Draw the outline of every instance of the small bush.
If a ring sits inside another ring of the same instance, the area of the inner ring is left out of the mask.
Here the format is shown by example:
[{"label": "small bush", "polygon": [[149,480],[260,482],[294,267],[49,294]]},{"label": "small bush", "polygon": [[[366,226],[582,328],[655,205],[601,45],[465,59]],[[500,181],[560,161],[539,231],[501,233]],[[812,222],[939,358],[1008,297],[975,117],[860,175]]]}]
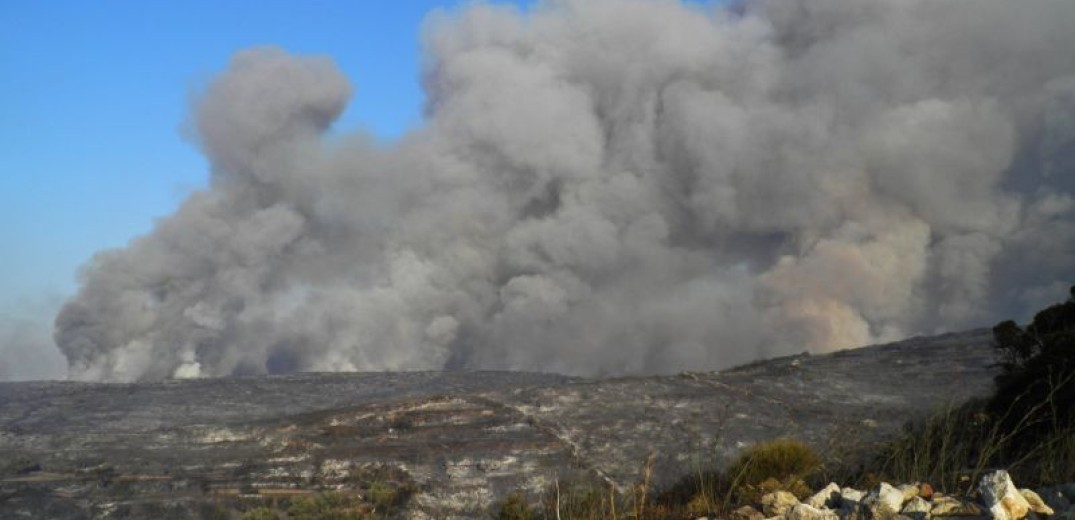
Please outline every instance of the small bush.
[{"label": "small bush", "polygon": [[410,493],[409,488],[396,487],[385,482],[378,481],[371,484],[368,493],[367,498],[377,511],[382,512],[390,510],[403,505],[409,497]]},{"label": "small bush", "polygon": [[525,496],[521,491],[516,491],[507,496],[495,510],[491,516],[492,520],[536,520],[536,515],[528,504]]},{"label": "small bush", "polygon": [[732,497],[736,503],[756,503],[762,495],[780,489],[793,493],[800,499],[810,494],[811,490],[804,480],[821,467],[821,461],[811,448],[799,441],[791,439],[779,439],[771,441],[759,443],[747,449],[733,462],[726,472],[726,478],[730,483]]},{"label": "small bush", "polygon": [[258,507],[260,508],[253,509],[246,512],[240,517],[240,520],[279,520],[279,514],[273,510],[266,507]]},{"label": "small bush", "polygon": [[287,511],[287,518],[299,520],[360,520],[370,517],[368,507],[356,496],[339,493],[321,493],[313,496],[305,497],[294,500]]},{"label": "small bush", "polygon": [[723,473],[716,471],[706,471],[700,470],[684,477],[676,483],[662,492],[656,497],[655,502],[667,509],[682,509],[683,516],[702,517],[726,510],[724,502],[727,497],[730,486]]}]

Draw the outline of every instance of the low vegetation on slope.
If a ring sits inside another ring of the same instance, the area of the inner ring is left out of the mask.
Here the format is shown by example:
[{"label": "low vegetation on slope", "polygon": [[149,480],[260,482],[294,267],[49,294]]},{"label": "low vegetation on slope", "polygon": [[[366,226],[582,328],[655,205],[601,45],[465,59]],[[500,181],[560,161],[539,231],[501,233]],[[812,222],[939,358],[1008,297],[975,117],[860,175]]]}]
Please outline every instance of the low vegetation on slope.
[{"label": "low vegetation on slope", "polygon": [[1010,321],[1001,322],[993,329],[1000,370],[993,395],[938,414],[923,423],[910,427],[907,435],[886,447],[878,458],[874,473],[900,479],[931,481],[951,491],[972,482],[988,467],[1007,467],[1017,481],[1035,486],[1075,480],[1075,286],[1069,300],[1042,310],[1025,329]]},{"label": "low vegetation on slope", "polygon": [[852,467],[822,460],[804,444],[788,438],[752,445],[722,471],[699,471],[668,490],[650,490],[647,464],[642,471],[637,487],[621,491],[600,481],[559,483],[544,494],[535,506],[522,491],[508,496],[491,515],[498,520],[575,519],[670,519],[715,514],[725,518],[742,505],[760,505],[761,497],[781,489],[802,500],[831,480],[853,487],[872,487],[882,482],[929,482],[931,489],[955,495],[969,495],[990,468],[1007,468],[1019,484],[1036,487],[1075,482],[1075,286],[1068,301],[1040,311],[1029,325],[1022,327],[1008,320],[993,328],[999,372],[993,395],[938,412],[922,422],[908,424],[903,435],[881,446],[872,460]]}]

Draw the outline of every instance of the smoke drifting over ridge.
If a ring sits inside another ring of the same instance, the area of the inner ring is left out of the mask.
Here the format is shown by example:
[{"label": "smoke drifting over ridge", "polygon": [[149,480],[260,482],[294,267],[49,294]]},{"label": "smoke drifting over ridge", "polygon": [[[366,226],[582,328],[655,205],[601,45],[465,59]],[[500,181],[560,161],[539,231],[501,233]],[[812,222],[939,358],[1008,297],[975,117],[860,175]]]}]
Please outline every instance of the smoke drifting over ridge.
[{"label": "smoke drifting over ridge", "polygon": [[57,316],[55,338],[75,379],[126,380],[291,371],[474,368],[540,370],[579,374],[647,373],[725,367],[763,356],[847,347],[1015,317],[1062,296],[1075,275],[1075,5],[1071,0],[879,0],[760,0],[709,11],[673,0],[558,0],[541,3],[524,15],[510,8],[479,5],[431,18],[425,31],[427,123],[388,148],[363,135],[329,136],[324,133],[344,108],[352,89],[328,58],[295,57],[277,49],[244,50],[205,91],[191,118],[198,141],[212,163],[211,185],[126,248],[100,253],[85,271],[81,290]]}]

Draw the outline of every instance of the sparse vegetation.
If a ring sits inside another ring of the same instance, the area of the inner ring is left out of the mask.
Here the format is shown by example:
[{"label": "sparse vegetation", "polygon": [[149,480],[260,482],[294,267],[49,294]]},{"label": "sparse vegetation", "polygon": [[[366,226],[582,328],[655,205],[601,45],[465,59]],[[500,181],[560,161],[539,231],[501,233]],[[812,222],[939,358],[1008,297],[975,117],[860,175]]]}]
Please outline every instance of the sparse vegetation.
[{"label": "sparse vegetation", "polygon": [[401,505],[404,498],[404,492],[399,488],[393,487],[386,483],[378,481],[371,484],[368,493],[368,499],[377,511],[387,511]]},{"label": "sparse vegetation", "polygon": [[417,489],[410,475],[396,467],[384,465],[354,467],[348,474],[347,480],[364,492],[367,501],[379,516],[392,515],[405,507]]},{"label": "sparse vegetation", "polygon": [[324,491],[317,493],[264,493],[250,483],[246,483],[236,490],[239,501],[216,502],[203,504],[200,511],[200,518],[209,518],[251,520],[306,520],[321,519],[338,520],[399,518],[417,489],[410,475],[399,468],[386,465],[375,464],[352,467],[344,480],[346,488],[341,491]]},{"label": "sparse vegetation", "polygon": [[940,490],[958,494],[967,493],[988,468],[1005,467],[1021,485],[1042,486],[1075,481],[1075,286],[1068,301],[1040,311],[1025,329],[1008,320],[993,328],[1000,372],[992,396],[945,408],[924,421],[908,424],[902,436],[881,446],[874,457],[864,465],[826,464],[806,445],[790,438],[750,446],[723,470],[698,471],[658,494],[649,489],[649,474],[644,470],[633,493],[625,494],[588,483],[560,484],[542,497],[540,507],[530,508],[523,493],[512,494],[494,510],[494,519],[673,519],[717,513],[724,517],[741,505],[756,504],[763,494],[776,490],[788,491],[802,499],[823,483],[814,480],[824,468],[824,477],[850,485],[868,487],[882,480],[894,482],[929,482]]},{"label": "sparse vegetation", "polygon": [[733,502],[748,503],[755,502],[764,494],[779,489],[791,492],[799,498],[807,496],[812,491],[804,480],[821,467],[821,460],[805,443],[791,439],[778,439],[773,441],[760,443],[747,448],[728,469],[725,475],[729,478]]},{"label": "sparse vegetation", "polygon": [[534,520],[536,515],[527,502],[525,495],[520,491],[516,491],[507,496],[490,517],[494,520]]},{"label": "sparse vegetation", "polygon": [[530,507],[523,492],[512,493],[495,508],[492,517],[499,520],[548,519],[654,519],[676,519],[728,512],[732,504],[755,502],[763,493],[778,489],[794,489],[800,497],[809,494],[812,488],[804,481],[820,467],[820,459],[807,445],[793,439],[780,439],[753,446],[737,457],[725,471],[701,471],[682,480],[668,489],[661,491],[651,489],[652,456],[643,464],[637,484],[622,492],[594,478],[583,478],[557,484],[545,492],[536,507]]},{"label": "sparse vegetation", "polygon": [[727,513],[737,505],[757,503],[762,495],[777,490],[789,491],[801,498],[811,494],[812,488],[808,481],[822,466],[820,457],[807,445],[794,439],[785,438],[756,444],[747,448],[722,471],[712,470],[695,472],[656,496],[654,501],[664,511],[703,516],[712,513]]},{"label": "sparse vegetation", "polygon": [[253,509],[242,514],[239,520],[277,520],[280,518],[277,512],[267,507],[258,507],[260,508]]},{"label": "sparse vegetation", "polygon": [[370,506],[362,501],[360,497],[348,494],[332,492],[326,492],[293,500],[291,504],[287,509],[287,518],[297,520],[359,520],[370,518],[372,512]]},{"label": "sparse vegetation", "polygon": [[932,482],[942,490],[959,491],[975,481],[989,467],[1005,467],[1021,482],[1036,486],[1075,480],[1075,290],[1073,286],[1071,300],[1042,310],[1025,329],[1010,321],[1001,322],[993,330],[1000,370],[993,395],[945,410],[920,423],[909,425],[904,436],[886,446],[879,455],[872,470],[878,476],[900,480],[919,480]]}]

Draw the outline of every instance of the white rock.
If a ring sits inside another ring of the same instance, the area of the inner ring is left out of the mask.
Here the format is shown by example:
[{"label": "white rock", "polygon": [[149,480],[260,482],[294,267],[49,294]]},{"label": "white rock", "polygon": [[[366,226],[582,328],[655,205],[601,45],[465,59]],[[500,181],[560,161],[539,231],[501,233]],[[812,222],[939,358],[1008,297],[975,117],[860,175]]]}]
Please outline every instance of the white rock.
[{"label": "white rock", "polygon": [[787,520],[839,520],[837,514],[830,510],[816,508],[810,505],[801,503],[794,506],[787,515]]},{"label": "white rock", "polygon": [[849,487],[846,487],[841,490],[841,502],[845,505],[857,505],[862,502],[866,495],[866,493]]},{"label": "white rock", "polygon": [[934,517],[939,516],[980,516],[982,512],[980,508],[973,503],[965,502],[950,496],[943,496],[938,493],[932,498],[930,515]]},{"label": "white rock", "polygon": [[744,505],[731,513],[730,518],[737,520],[764,520],[765,516],[750,505]]},{"label": "white rock", "polygon": [[896,487],[901,491],[903,503],[905,504],[913,498],[919,495],[919,486],[912,484],[903,484]]},{"label": "white rock", "polygon": [[979,491],[982,498],[982,502],[989,510],[995,520],[1020,520],[1026,517],[1030,509],[1030,505],[1024,497],[1018,491],[1007,472],[1002,469],[985,474],[979,484]]},{"label": "white rock", "polygon": [[838,510],[838,514],[841,519],[849,520],[859,518],[859,512],[862,508],[861,504],[866,495],[864,492],[850,488],[842,488],[841,493]]},{"label": "white rock", "polygon": [[799,502],[794,495],[786,491],[779,490],[774,492],[766,494],[761,498],[761,503],[765,517],[781,516],[785,515]]},{"label": "white rock", "polygon": [[806,500],[805,503],[816,509],[828,508],[831,509],[839,507],[841,499],[841,489],[836,483],[829,483],[826,487]]},{"label": "white rock", "polygon": [[903,493],[899,490],[886,483],[882,482],[877,487],[870,491],[862,501],[863,504],[868,507],[875,517],[882,517],[886,514],[897,514],[901,510],[903,503]]},{"label": "white rock", "polygon": [[1029,489],[1020,489],[1019,492],[1028,503],[1032,512],[1045,515],[1051,516],[1055,514],[1055,511],[1049,506],[1045,502],[1037,493]]},{"label": "white rock", "polygon": [[930,516],[930,512],[933,505],[921,497],[915,496],[906,501],[902,508],[901,514],[916,520],[927,520]]}]

